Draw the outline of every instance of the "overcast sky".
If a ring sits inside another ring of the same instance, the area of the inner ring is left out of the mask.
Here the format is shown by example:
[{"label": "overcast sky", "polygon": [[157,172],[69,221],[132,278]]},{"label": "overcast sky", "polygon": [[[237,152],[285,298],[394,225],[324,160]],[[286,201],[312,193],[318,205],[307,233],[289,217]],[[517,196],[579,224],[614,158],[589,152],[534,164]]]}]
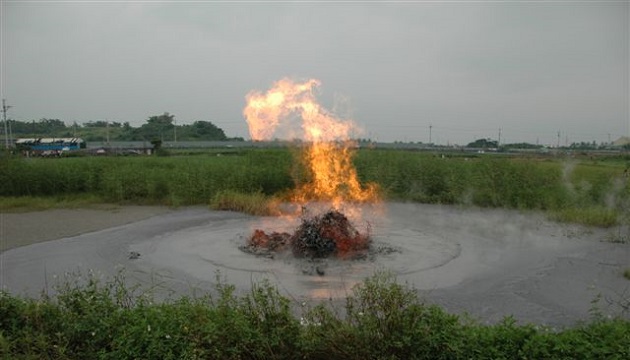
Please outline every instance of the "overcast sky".
[{"label": "overcast sky", "polygon": [[542,3],[529,1],[473,2],[398,2],[380,3],[358,2],[252,2],[226,3],[206,1],[2,1],[2,63],[1,94],[12,107],[7,117],[23,121],[57,117],[68,124],[99,120],[126,122],[138,127],[150,116],[167,112],[174,114],[179,125],[197,120],[212,121],[230,136],[249,137],[242,113],[246,94],[252,90],[266,91],[275,81],[284,77],[320,79],[319,98],[324,106],[356,121],[364,130],[362,137],[383,141],[429,141],[429,126],[434,144],[465,144],[479,138],[498,138],[501,128],[501,142],[525,142],[556,145],[560,131],[560,142],[604,141],[630,135],[629,98],[629,1],[595,1]]}]

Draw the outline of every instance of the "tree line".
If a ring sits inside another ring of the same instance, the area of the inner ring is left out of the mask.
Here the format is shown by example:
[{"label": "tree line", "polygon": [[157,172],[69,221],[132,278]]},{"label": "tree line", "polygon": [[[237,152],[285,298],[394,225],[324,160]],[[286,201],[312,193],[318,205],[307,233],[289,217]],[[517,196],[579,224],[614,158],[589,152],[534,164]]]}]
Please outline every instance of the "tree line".
[{"label": "tree line", "polygon": [[81,124],[66,125],[64,121],[57,119],[44,119],[28,121],[7,120],[13,138],[67,137],[79,137],[88,142],[93,141],[105,142],[110,141],[188,141],[203,140],[208,141],[243,140],[243,138],[230,138],[226,136],[225,132],[210,121],[195,121],[191,124],[175,125],[175,116],[166,112],[160,115],[150,116],[145,123],[138,127],[134,127],[128,122],[91,121]]}]

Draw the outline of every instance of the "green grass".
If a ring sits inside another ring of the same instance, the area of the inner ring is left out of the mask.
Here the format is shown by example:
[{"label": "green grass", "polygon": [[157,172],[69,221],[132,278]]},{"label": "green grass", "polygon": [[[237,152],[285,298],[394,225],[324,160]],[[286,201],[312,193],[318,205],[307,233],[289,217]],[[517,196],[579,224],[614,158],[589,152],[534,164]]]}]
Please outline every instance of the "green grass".
[{"label": "green grass", "polygon": [[92,194],[72,194],[63,196],[41,197],[28,196],[16,197],[0,197],[0,211],[17,212],[21,212],[36,211],[59,208],[83,208],[102,204],[105,202],[103,198]]},{"label": "green grass", "polygon": [[231,156],[195,156],[106,158],[92,157],[49,159],[26,159],[4,158],[0,159],[0,182],[3,186],[0,190],[0,197],[49,197],[88,194],[100,197],[103,201],[117,203],[180,205],[207,204],[219,192],[229,190],[244,193],[254,193],[259,192],[268,195],[285,190],[293,185],[290,175],[291,159],[287,151],[247,151]]},{"label": "green grass", "polygon": [[437,157],[422,153],[398,151],[378,151],[360,153],[357,159],[357,168],[363,181],[377,182],[390,198],[422,202],[447,204],[464,203],[488,207],[500,207],[530,209],[546,209],[558,206],[566,194],[561,179],[561,169],[558,164],[531,160],[499,158],[495,157],[469,158],[461,157],[445,158]]},{"label": "green grass", "polygon": [[592,207],[582,208],[567,208],[555,210],[550,212],[550,218],[556,221],[570,223],[577,223],[589,226],[607,227],[611,227],[618,224],[618,219],[620,215],[618,210],[601,207],[593,206]]},{"label": "green grass", "polygon": [[234,287],[221,281],[217,281],[216,292],[198,297],[188,297],[157,303],[139,289],[126,287],[122,274],[105,284],[92,277],[62,283],[55,298],[27,299],[0,292],[0,357],[15,359],[333,359],[623,359],[630,357],[629,336],[630,322],[621,318],[598,319],[566,329],[553,329],[517,323],[509,317],[495,325],[485,325],[447,313],[437,306],[425,304],[412,288],[398,283],[388,274],[376,274],[353,288],[342,310],[324,302],[312,307],[303,307],[301,313],[296,314],[291,300],[267,282],[255,283],[248,293],[237,295]]},{"label": "green grass", "polygon": [[276,215],[279,213],[277,207],[276,208],[277,201],[259,192],[251,194],[246,194],[229,190],[218,192],[210,203],[210,208],[217,210],[224,210],[235,211],[258,216],[267,216]]},{"label": "green grass", "polygon": [[[172,206],[202,204],[257,213],[269,198],[280,198],[305,181],[307,174],[294,151],[287,149],[231,149],[229,153],[210,152],[161,157],[74,157],[57,159],[13,158],[5,156],[0,158],[0,202],[5,210],[20,207],[12,205],[24,199],[24,207],[52,206],[56,202],[64,204],[98,201],[120,204],[158,204]],[[353,158],[361,183],[377,183],[386,200],[444,204],[462,204],[474,206],[546,211],[555,220],[607,227],[630,222],[630,194],[630,181],[621,177],[626,164],[624,159],[585,160],[566,163],[562,160],[492,156],[435,156],[429,153],[396,150],[362,149]]]}]

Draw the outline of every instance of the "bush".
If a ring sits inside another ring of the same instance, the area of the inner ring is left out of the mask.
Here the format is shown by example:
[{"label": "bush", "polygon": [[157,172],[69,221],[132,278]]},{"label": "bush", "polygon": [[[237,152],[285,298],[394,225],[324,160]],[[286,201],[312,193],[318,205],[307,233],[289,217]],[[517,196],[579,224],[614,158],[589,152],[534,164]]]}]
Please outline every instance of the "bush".
[{"label": "bush", "polygon": [[197,298],[185,297],[158,303],[137,288],[126,288],[123,273],[105,284],[92,277],[68,279],[58,289],[57,298],[26,299],[0,292],[0,356],[4,358],[119,359],[151,358],[170,359],[196,358],[211,359],[329,359],[333,358],[426,359],[602,358],[621,359],[630,357],[629,339],[630,321],[621,319],[599,319],[568,329],[554,330],[527,325],[517,325],[510,317],[495,325],[482,325],[445,312],[437,306],[424,304],[413,289],[397,283],[391,275],[380,273],[367,279],[352,291],[341,314],[332,306],[321,304],[305,311],[300,321],[293,314],[291,302],[266,281],[254,284],[250,292],[237,297],[234,287],[217,279],[216,291]]}]

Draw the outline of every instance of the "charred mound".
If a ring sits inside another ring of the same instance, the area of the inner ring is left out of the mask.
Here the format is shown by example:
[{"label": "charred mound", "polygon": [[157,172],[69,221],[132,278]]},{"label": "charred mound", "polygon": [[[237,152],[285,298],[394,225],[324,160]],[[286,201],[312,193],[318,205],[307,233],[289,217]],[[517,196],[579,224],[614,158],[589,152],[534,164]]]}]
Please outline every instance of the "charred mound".
[{"label": "charred mound", "polygon": [[345,215],[334,209],[321,215],[308,218],[303,218],[301,223],[293,234],[273,232],[269,234],[259,229],[255,230],[245,246],[240,248],[244,251],[258,255],[272,256],[277,253],[290,249],[295,257],[324,258],[333,256],[341,258],[355,257],[368,251],[371,242],[368,234],[361,234],[350,222]]}]

